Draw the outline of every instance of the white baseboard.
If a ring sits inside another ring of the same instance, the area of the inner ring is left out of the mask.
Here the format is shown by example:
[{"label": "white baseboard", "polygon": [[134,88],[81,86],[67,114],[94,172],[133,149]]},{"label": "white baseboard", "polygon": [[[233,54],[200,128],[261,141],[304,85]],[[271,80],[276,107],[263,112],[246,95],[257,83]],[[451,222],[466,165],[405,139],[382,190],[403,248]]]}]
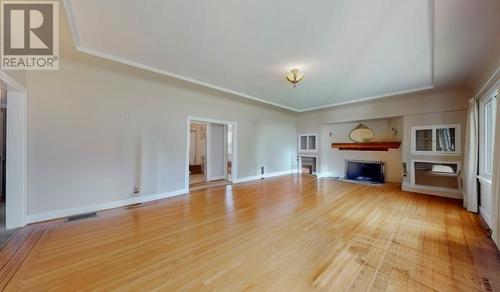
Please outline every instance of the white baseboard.
[{"label": "white baseboard", "polygon": [[489,213],[481,206],[479,206],[479,213],[480,215],[484,220],[491,229],[491,217]]},{"label": "white baseboard", "polygon": [[266,173],[262,175],[251,176],[242,178],[239,178],[233,181],[234,184],[240,183],[258,180],[261,179],[269,178],[297,173],[300,171],[297,169],[289,169],[291,170],[277,171],[279,172]]},{"label": "white baseboard", "polygon": [[317,178],[324,178],[331,177],[331,178],[335,177],[334,174],[335,173],[329,172],[319,172],[321,173],[317,173],[315,174]]},{"label": "white baseboard", "polygon": [[[30,215],[26,216],[26,224],[28,224],[45,221],[62,218],[75,215],[122,207],[129,205],[157,200],[176,196],[189,193],[190,190],[184,189],[174,191],[165,193],[141,196],[134,197],[100,204],[91,205],[69,209],[59,210]],[[232,182],[235,183],[239,183],[257,180],[264,178],[269,178],[278,176],[287,175],[298,172],[297,168],[292,170],[288,170],[269,173],[262,175],[247,177],[238,179]]]},{"label": "white baseboard", "polygon": [[184,189],[174,191],[165,193],[140,196],[130,198],[121,200],[98,204],[68,209],[52,211],[44,213],[35,214],[27,216],[26,221],[27,224],[50,220],[55,219],[86,213],[99,211],[121,207],[134,204],[147,202],[162,199],[176,196],[188,193],[190,191]]},{"label": "white baseboard", "polygon": [[463,199],[461,192],[458,190],[456,191],[443,189],[443,190],[436,188],[434,189],[415,185],[411,185],[407,183],[403,183],[402,186],[402,190],[404,191],[417,193],[431,195],[449,198],[456,199]]}]

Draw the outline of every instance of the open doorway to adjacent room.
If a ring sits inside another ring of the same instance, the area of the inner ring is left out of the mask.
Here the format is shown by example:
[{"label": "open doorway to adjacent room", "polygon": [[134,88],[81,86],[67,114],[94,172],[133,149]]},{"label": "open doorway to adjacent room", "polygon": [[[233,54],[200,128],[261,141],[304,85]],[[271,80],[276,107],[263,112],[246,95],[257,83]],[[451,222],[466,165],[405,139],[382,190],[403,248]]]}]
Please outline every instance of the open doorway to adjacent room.
[{"label": "open doorway to adjacent room", "polygon": [[0,247],[4,245],[4,244],[16,230],[16,228],[7,228],[7,168],[6,164],[7,160],[7,119],[8,101],[7,97],[8,93],[8,86],[4,81],[0,79]]},{"label": "open doorway to adjacent room", "polygon": [[190,125],[190,134],[189,167],[189,175],[190,185],[194,185],[207,182],[206,169],[207,129],[209,124],[204,123],[192,122]]},{"label": "open doorway to adjacent room", "polygon": [[186,178],[188,183],[187,187],[191,191],[217,186],[222,186],[231,183],[236,176],[235,159],[235,149],[236,145],[235,140],[236,123],[202,118],[188,118],[188,125],[187,142],[188,140],[187,174]]}]

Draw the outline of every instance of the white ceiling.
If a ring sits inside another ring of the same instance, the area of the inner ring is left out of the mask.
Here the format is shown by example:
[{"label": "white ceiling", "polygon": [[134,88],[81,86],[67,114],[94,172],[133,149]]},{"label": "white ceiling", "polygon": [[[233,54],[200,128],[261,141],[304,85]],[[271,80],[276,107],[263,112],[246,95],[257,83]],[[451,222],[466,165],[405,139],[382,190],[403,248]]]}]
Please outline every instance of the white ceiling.
[{"label": "white ceiling", "polygon": [[[436,2],[421,0],[322,0],[316,1],[278,0],[228,1],[158,0],[66,0],[66,6],[78,48],[83,51],[171,76],[297,111],[306,110],[431,88],[435,86],[451,86],[464,81],[488,50],[490,54],[496,53],[498,37],[473,34],[488,25],[498,34],[499,7],[496,0],[441,0]],[[292,88],[283,76],[296,66],[307,75],[297,88]],[[481,18],[485,11],[489,11],[488,22]],[[468,37],[476,43],[468,43]]]}]

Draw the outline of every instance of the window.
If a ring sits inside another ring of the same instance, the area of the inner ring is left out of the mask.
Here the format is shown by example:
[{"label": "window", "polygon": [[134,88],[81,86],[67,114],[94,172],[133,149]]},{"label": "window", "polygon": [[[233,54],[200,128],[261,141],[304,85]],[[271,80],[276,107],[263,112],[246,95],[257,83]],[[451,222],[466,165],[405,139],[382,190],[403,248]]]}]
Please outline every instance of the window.
[{"label": "window", "polygon": [[493,108],[493,104],[494,100],[493,99],[488,103],[486,104],[485,109],[485,166],[485,172],[491,175],[493,166],[493,143],[494,131],[493,114],[494,116]]},{"label": "window", "polygon": [[498,91],[497,91],[480,101],[480,157],[479,174],[487,178],[491,177],[493,168],[493,156],[495,124],[496,118],[496,98],[498,94]]},{"label": "window", "polygon": [[432,144],[433,138],[432,129],[418,129],[420,130],[416,130],[416,151],[432,151]]},{"label": "window", "polygon": [[317,134],[301,134],[303,135],[299,135],[299,151],[307,152],[307,151],[311,152],[317,150]]},{"label": "window", "polygon": [[412,154],[417,155],[421,154],[426,155],[460,155],[461,149],[460,145],[461,137],[460,135],[461,131],[460,125],[457,124],[453,125],[441,125],[418,127],[412,127]]}]

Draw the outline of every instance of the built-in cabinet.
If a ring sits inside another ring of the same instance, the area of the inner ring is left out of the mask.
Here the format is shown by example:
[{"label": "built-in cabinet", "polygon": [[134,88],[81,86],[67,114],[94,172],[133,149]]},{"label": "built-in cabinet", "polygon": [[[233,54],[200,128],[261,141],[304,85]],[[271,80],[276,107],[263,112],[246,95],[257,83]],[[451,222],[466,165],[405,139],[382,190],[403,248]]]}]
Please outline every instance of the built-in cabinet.
[{"label": "built-in cabinet", "polygon": [[[423,193],[456,198],[460,198],[460,180],[462,147],[461,142],[461,124],[447,124],[445,125],[439,125],[417,126],[411,128],[411,153],[414,159],[410,162],[410,182],[403,185],[403,189]],[[445,156],[458,156],[451,160]],[[430,158],[435,155],[435,159]]]},{"label": "built-in cabinet", "polygon": [[413,155],[454,155],[458,156],[461,155],[461,127],[458,123],[451,125],[437,125],[413,127],[412,130],[412,136],[411,151]]},{"label": "built-in cabinet", "polygon": [[299,152],[316,152],[317,150],[317,140],[318,135],[316,134],[302,134],[298,136],[298,147]]}]

